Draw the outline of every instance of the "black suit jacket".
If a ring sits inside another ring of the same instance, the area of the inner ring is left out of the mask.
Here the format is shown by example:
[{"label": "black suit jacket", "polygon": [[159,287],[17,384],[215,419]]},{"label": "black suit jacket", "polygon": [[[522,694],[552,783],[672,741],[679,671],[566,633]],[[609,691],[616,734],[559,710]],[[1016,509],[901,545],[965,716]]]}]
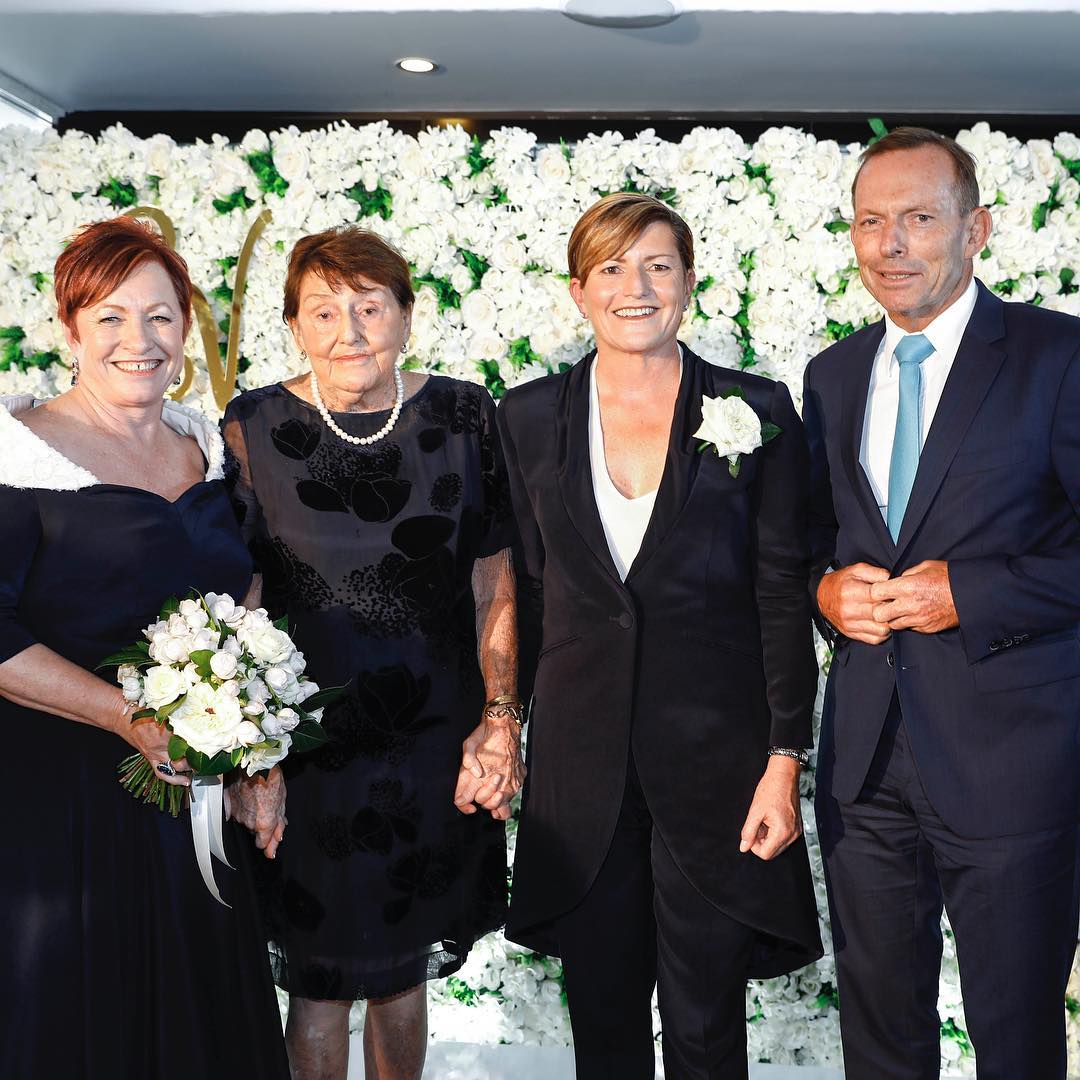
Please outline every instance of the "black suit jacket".
[{"label": "black suit jacket", "polygon": [[[804,431],[785,387],[754,375],[713,367],[687,350],[664,472],[647,532],[624,585],[611,560],[593,493],[588,432],[590,355],[572,369],[510,391],[497,411],[522,541],[517,556],[523,694],[534,693],[529,732],[529,768],[515,862],[509,936],[547,952],[558,952],[548,924],[582,900],[606,855],[621,804],[630,747],[654,821],[682,870],[704,895],[739,921],[762,931],[753,974],[764,977],[795,969],[822,954],[806,848],[801,840],[769,864],[738,852],[740,831],[772,744],[808,747],[817,671],[812,647],[805,520],[808,462]],[[783,429],[775,440],[744,459],[737,480],[715,452],[699,453],[693,434],[701,423],[701,399],[740,386],[754,410]]]},{"label": "black suit jacket", "polygon": [[998,299],[980,284],[976,304],[929,430],[898,543],[892,541],[859,460],[869,378],[885,323],[866,328],[818,355],[807,368],[803,408],[814,468],[813,529],[816,568],[811,590],[828,564],[838,567],[865,561],[899,573],[925,559],[946,559],[960,627],[931,636],[903,630],[878,647],[838,638],[827,687],[819,759],[819,781],[842,802],[854,801],[863,785],[894,690],[898,692],[912,751],[929,800],[949,827],[967,837],[1010,835],[1076,821],[1080,808],[1080,319]]}]

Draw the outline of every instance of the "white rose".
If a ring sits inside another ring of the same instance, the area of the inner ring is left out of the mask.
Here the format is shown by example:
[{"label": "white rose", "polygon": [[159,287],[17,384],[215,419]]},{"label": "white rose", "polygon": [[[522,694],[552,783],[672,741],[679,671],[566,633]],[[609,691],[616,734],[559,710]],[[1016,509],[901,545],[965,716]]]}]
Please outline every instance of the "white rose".
[{"label": "white rose", "polygon": [[189,650],[192,652],[205,650],[216,649],[218,643],[219,637],[218,633],[207,628],[198,631],[190,638]]},{"label": "white rose", "polygon": [[264,737],[262,732],[258,726],[249,720],[244,720],[238,726],[236,730],[236,737],[240,745],[246,746],[250,746],[263,741]]},{"label": "white rose", "polygon": [[277,720],[282,729],[287,732],[291,731],[296,728],[300,721],[300,716],[294,709],[286,707],[279,710],[276,715]]},{"label": "white rose", "polygon": [[266,711],[265,706],[261,701],[255,700],[251,700],[241,708],[245,715],[253,717],[257,717],[261,715]]},{"label": "white rose", "polygon": [[291,672],[285,668],[278,666],[274,666],[267,669],[263,674],[263,678],[267,686],[275,693],[279,695],[288,687],[291,680]]},{"label": "white rose", "polygon": [[455,267],[450,276],[451,284],[455,291],[464,296],[473,289],[473,276],[471,271],[465,265],[460,265]]},{"label": "white rose", "polygon": [[169,616],[166,629],[169,635],[173,637],[188,636],[189,628],[185,619],[180,613],[174,613]]},{"label": "white rose", "polygon": [[291,745],[291,735],[283,734],[277,737],[277,748],[268,747],[249,750],[244,759],[244,767],[248,776],[253,776],[256,772],[269,769],[276,765],[288,755]]},{"label": "white rose", "polygon": [[202,681],[202,677],[193,663],[188,662],[182,670],[182,674],[189,686],[190,686]]},{"label": "white rose", "polygon": [[221,594],[207,593],[205,599],[211,614],[216,621],[224,624],[234,629],[240,624],[246,613],[246,609],[242,606],[236,605],[228,594]]},{"label": "white rose", "polygon": [[498,311],[495,301],[482,287],[469,292],[462,300],[461,314],[464,325],[473,331],[490,331],[496,326]]},{"label": "white rose", "polygon": [[306,667],[306,660],[304,655],[301,651],[296,650],[287,662],[289,668],[294,675],[298,676],[302,674]]},{"label": "white rose", "polygon": [[155,710],[171,703],[188,690],[188,683],[181,672],[171,667],[155,666],[147,669],[144,682],[144,693],[147,706]]},{"label": "white rose", "polygon": [[152,647],[154,658],[161,662],[169,664],[186,663],[188,659],[190,648],[189,640],[186,636],[180,637],[167,636],[156,645],[156,650]]},{"label": "white rose", "polygon": [[199,631],[208,625],[209,618],[201,603],[191,599],[186,599],[180,603],[179,613],[182,617],[191,631]]},{"label": "white rose", "polygon": [[142,696],[142,680],[137,676],[129,676],[122,679],[122,692],[125,700],[131,703],[138,703]]},{"label": "white rose", "polygon": [[246,619],[237,630],[236,635],[241,643],[256,660],[263,663],[275,664],[288,660],[294,650],[292,642],[288,634],[269,623],[249,627]]},{"label": "white rose", "polygon": [[242,723],[246,723],[238,699],[215,689],[206,683],[200,683],[191,688],[182,704],[170,714],[169,722],[174,732],[196,750],[211,756],[221,751],[231,751],[239,746],[239,731]]},{"label": "white rose", "polygon": [[225,652],[230,654],[237,658],[241,656],[243,652],[243,647],[234,635],[229,635],[226,639],[221,648]]},{"label": "white rose", "polygon": [[237,669],[237,657],[230,652],[223,650],[215,653],[210,659],[210,666],[214,675],[223,680],[231,679]]},{"label": "white rose", "polygon": [[762,445],[761,423],[756,413],[743,398],[735,395],[726,398],[702,396],[702,424],[693,436],[713,444],[720,456],[727,457],[733,464],[737,455],[751,453]]},{"label": "white rose", "polygon": [[245,684],[243,689],[249,701],[265,702],[270,698],[270,693],[265,683],[260,678],[253,678]]}]

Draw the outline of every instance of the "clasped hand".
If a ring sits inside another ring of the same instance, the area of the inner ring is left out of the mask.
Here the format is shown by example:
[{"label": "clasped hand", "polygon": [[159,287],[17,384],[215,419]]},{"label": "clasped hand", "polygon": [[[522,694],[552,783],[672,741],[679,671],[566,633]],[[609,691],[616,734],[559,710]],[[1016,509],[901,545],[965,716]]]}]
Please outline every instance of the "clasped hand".
[{"label": "clasped hand", "polygon": [[871,645],[882,644],[894,630],[913,630],[920,633],[933,634],[958,626],[958,618],[951,591],[947,561],[928,560],[911,567],[898,577],[892,579],[887,570],[865,563],[857,563],[825,575],[819,584],[817,595],[819,609],[826,619],[845,637]]},{"label": "clasped hand", "polygon": [[478,808],[490,811],[493,818],[504,821],[510,817],[510,802],[524,782],[526,771],[520,752],[520,728],[511,717],[492,718],[485,715],[479,724],[463,743],[462,760],[453,801],[458,810],[465,814],[474,814]]}]

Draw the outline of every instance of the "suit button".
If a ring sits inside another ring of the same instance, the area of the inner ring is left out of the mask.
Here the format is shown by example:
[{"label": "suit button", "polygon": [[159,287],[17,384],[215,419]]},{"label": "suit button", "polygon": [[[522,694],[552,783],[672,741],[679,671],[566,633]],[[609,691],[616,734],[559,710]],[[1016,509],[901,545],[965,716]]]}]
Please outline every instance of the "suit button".
[{"label": "suit button", "polygon": [[617,622],[619,626],[624,629],[630,629],[634,624],[634,618],[629,612],[624,612],[619,615]]},{"label": "suit button", "polygon": [[989,643],[989,651],[994,652],[999,651],[1003,646],[1003,642],[996,640]]},{"label": "suit button", "polygon": [[887,663],[890,668],[895,668],[895,658],[893,653],[889,652],[886,657]]}]

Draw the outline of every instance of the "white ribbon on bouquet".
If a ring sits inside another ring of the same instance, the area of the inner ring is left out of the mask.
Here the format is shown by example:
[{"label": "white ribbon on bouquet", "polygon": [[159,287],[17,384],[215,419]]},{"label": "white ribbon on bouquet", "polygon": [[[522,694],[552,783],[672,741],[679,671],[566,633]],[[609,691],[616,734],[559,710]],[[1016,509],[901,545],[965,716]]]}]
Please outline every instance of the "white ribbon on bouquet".
[{"label": "white ribbon on bouquet", "polygon": [[206,887],[218,902],[227,907],[231,907],[221,896],[214,878],[211,856],[233,870],[225,854],[222,831],[223,813],[223,779],[221,775],[193,776],[190,789],[190,812],[193,840],[199,868]]}]

